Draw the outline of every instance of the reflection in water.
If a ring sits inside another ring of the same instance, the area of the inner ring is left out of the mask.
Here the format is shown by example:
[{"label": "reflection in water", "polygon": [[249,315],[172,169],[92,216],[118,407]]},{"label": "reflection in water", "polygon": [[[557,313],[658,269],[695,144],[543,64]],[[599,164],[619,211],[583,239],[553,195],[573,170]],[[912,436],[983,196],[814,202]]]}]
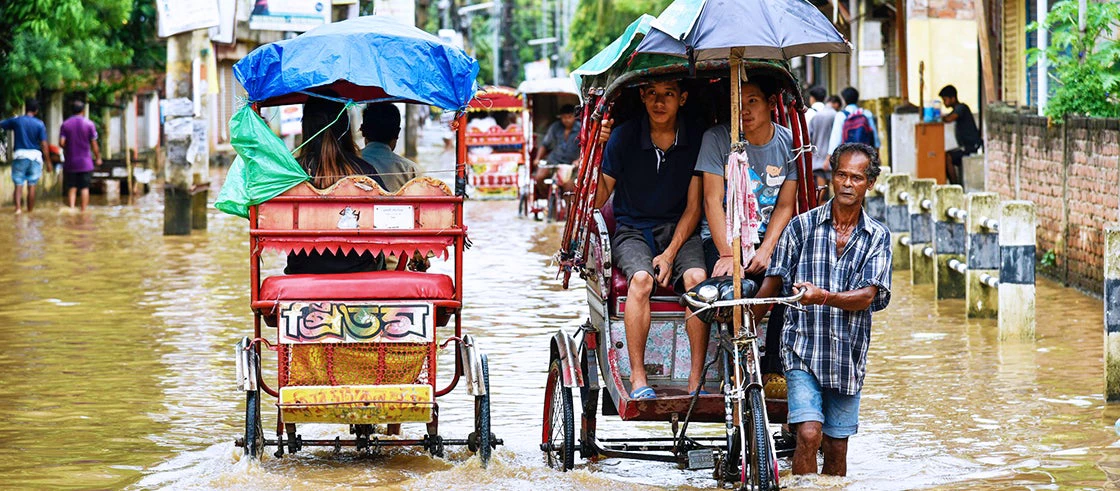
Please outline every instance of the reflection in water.
[{"label": "reflection in water", "polygon": [[[710,488],[709,472],[684,472],[670,465],[615,460],[578,464],[576,471],[562,475],[543,467],[538,447],[548,340],[557,329],[574,329],[588,314],[580,282],[562,291],[548,256],[558,241],[559,227],[514,218],[513,202],[471,202],[466,212],[474,247],[466,253],[464,325],[490,357],[494,430],[504,441],[491,468],[484,471],[465,449],[453,449],[447,459],[434,459],[415,449],[394,450],[371,456],[315,450],[258,463],[243,461],[231,441],[242,432],[243,396],[232,388],[232,345],[251,330],[248,302],[248,240],[245,220],[212,212],[207,234],[163,238],[159,196],[150,196],[134,207],[95,207],[87,214],[59,213],[48,205],[31,215],[0,214],[0,247],[11,252],[0,278],[6,300],[0,309],[6,328],[0,331],[0,471],[6,486],[18,488],[90,488],[145,487],[257,489],[371,486],[393,489],[462,488]],[[1038,341],[999,342],[994,321],[965,319],[962,301],[933,302],[930,287],[910,287],[906,271],[895,277],[894,304],[875,320],[860,433],[852,439],[848,479],[805,478],[785,481],[795,486],[900,489],[920,487],[1100,487],[1120,477],[1120,452],[1113,426],[1120,409],[1103,405],[1101,394],[1101,302],[1042,281],[1039,286]],[[442,433],[457,438],[468,434],[473,409],[463,387],[441,400]],[[626,424],[607,417],[599,426],[602,436],[668,433],[667,424]],[[345,428],[308,425],[304,436],[335,437]],[[441,357],[441,376],[445,381],[452,356]],[[270,258],[269,269],[279,269],[279,258]],[[405,431],[416,436],[423,426],[415,426]]]}]

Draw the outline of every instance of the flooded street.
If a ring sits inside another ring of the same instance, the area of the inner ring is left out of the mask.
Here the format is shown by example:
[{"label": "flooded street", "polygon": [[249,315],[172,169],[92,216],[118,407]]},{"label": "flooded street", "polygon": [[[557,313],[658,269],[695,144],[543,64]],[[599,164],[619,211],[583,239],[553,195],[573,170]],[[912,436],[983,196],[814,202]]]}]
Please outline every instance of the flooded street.
[{"label": "flooded street", "polygon": [[[548,256],[555,250],[561,227],[517,218],[515,202],[469,202],[466,217],[474,247],[466,253],[464,326],[489,356],[494,432],[505,441],[485,471],[466,449],[452,448],[447,459],[435,459],[418,449],[394,450],[371,456],[317,449],[251,464],[232,443],[242,432],[244,395],[233,388],[233,344],[253,331],[249,306],[248,227],[243,219],[211,211],[208,232],[185,237],[163,237],[161,196],[153,194],[130,206],[94,206],[87,215],[61,213],[52,201],[31,215],[0,214],[0,247],[9,252],[7,266],[0,270],[4,329],[0,335],[0,477],[5,488],[345,489],[355,487],[398,489],[598,489],[701,488],[714,486],[708,471],[685,472],[667,464],[606,460],[591,464],[578,460],[575,472],[562,474],[546,468],[538,449],[549,338],[558,328],[574,329],[588,314],[581,282],[562,291]],[[1037,342],[998,342],[995,320],[966,320],[963,301],[934,302],[931,287],[910,287],[908,271],[896,272],[892,306],[875,318],[859,433],[850,442],[848,479],[785,479],[792,487],[850,487],[854,489],[969,488],[1114,488],[1120,476],[1120,437],[1113,428],[1120,406],[1106,407],[1102,395],[1102,302],[1040,279]],[[442,434],[459,439],[470,431],[473,408],[464,386],[440,401]],[[641,434],[668,436],[668,425],[620,423],[615,417],[600,420],[601,437]],[[345,427],[307,426],[303,437],[330,438],[346,433]],[[274,428],[273,399],[265,398],[266,432]],[[278,272],[283,259],[273,256],[265,267]],[[412,425],[404,433],[419,436],[424,426]],[[440,358],[444,375],[454,352]]]}]

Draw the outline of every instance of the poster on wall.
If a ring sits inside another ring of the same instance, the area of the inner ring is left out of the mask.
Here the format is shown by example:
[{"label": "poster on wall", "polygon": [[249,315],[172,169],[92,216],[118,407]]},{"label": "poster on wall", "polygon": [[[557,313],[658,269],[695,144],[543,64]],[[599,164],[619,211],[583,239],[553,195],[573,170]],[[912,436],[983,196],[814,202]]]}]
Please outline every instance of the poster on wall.
[{"label": "poster on wall", "polygon": [[375,15],[391,17],[405,25],[415,26],[415,14],[416,10],[415,3],[411,0],[374,0],[374,11]]},{"label": "poster on wall", "polygon": [[158,36],[162,38],[188,31],[218,26],[220,22],[217,0],[184,1],[180,0],[158,0]]},{"label": "poster on wall", "polygon": [[302,32],[315,28],[331,21],[331,0],[255,0],[249,22],[250,29],[257,30],[270,30]]},{"label": "poster on wall", "polygon": [[228,44],[232,44],[236,38],[235,34],[237,2],[236,0],[218,0],[218,13],[220,20],[219,26],[210,28],[210,37],[213,42]]}]

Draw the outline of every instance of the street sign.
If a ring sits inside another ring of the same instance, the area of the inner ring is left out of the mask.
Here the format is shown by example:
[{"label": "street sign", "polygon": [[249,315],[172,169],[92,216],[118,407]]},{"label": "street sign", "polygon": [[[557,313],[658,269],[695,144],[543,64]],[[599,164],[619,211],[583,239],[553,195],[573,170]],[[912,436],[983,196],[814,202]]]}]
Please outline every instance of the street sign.
[{"label": "street sign", "polygon": [[218,4],[217,0],[200,0],[196,1],[174,0],[158,0],[158,37],[168,37],[179,33],[218,26],[220,21]]}]

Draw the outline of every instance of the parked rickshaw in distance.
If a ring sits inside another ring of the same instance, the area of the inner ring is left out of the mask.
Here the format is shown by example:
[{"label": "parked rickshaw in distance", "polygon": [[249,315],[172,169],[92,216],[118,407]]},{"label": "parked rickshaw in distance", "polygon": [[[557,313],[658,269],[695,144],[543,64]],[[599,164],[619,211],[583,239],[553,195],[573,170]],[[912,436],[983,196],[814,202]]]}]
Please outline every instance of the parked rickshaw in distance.
[{"label": "parked rickshaw in distance", "polygon": [[[574,81],[566,76],[541,79],[527,80],[518,85],[518,90],[524,101],[524,117],[528,157],[528,164],[522,173],[522,185],[519,192],[519,216],[531,215],[538,220],[542,214],[550,221],[562,220],[566,213],[566,208],[560,181],[569,181],[574,178],[571,165],[556,165],[545,159],[538,162],[534,157],[551,125],[557,121],[562,107],[569,106],[579,107],[579,93]],[[547,167],[548,173],[538,171],[539,167]]]},{"label": "parked rickshaw in distance", "polygon": [[[309,175],[257,113],[262,106],[302,103],[312,98],[329,98],[347,107],[363,102],[406,102],[462,111],[473,96],[478,63],[460,50],[420,30],[385,17],[370,16],[322,26],[297,37],[257,48],[233,67],[251,102],[231,119],[232,143],[239,154],[215,203],[219,210],[249,218],[252,333],[236,346],[237,385],[246,396],[244,436],[236,441],[249,458],[260,459],[266,447],[275,447],[276,458],[312,446],[373,452],[386,447],[419,446],[440,457],[448,445],[467,445],[486,466],[492,449],[501,443],[490,430],[487,356],[480,353],[475,338],[462,331],[464,245],[467,237],[462,212],[466,181],[465,117],[461,111],[455,123],[458,140],[455,193],[441,181],[428,176],[416,177],[391,193],[367,176],[344,176],[325,190],[311,186]],[[266,275],[265,252],[400,257],[397,269],[349,273]],[[454,389],[462,379],[474,401],[474,429],[466,438],[448,439],[439,433],[439,398]],[[305,422],[347,425],[348,437],[307,438],[298,431]],[[437,351],[454,343],[454,370],[447,382],[437,384]],[[276,398],[275,438],[266,437],[262,421],[262,392]],[[401,424],[424,424],[425,432],[420,438],[399,436]],[[427,261],[407,261],[415,257],[448,262],[440,267],[450,274],[425,272]],[[277,353],[276,367],[265,367],[262,346]],[[334,135],[304,135],[308,142]]]},{"label": "parked rickshaw in distance", "polygon": [[[711,278],[686,292],[656,286],[650,300],[650,326],[644,362],[654,397],[632,398],[625,322],[628,280],[614,264],[610,239],[616,225],[610,200],[601,210],[594,207],[604,144],[591,137],[585,141],[576,187],[558,256],[565,287],[573,271],[585,280],[590,318],[572,334],[560,329],[552,338],[545,394],[541,448],[550,466],[565,470],[574,467],[576,450],[585,459],[612,457],[671,462],[688,469],[711,469],[720,487],[729,482],[738,489],[779,489],[778,452],[793,451],[792,435],[775,434],[769,423],[785,423],[788,411],[784,394],[765,394],[760,363],[762,334],[746,307],[759,304],[784,304],[795,308],[800,294],[782,298],[752,298],[759,285],[740,276],[742,265],[737,263],[734,277]],[[797,213],[817,206],[804,112],[805,104],[780,46],[776,51],[763,48],[789,40],[789,36],[755,42],[744,28],[764,20],[780,18],[761,14],[788,8],[789,24],[809,22],[816,38],[795,40],[808,46],[808,52],[848,52],[847,44],[822,14],[808,3],[746,0],[736,3],[677,0],[657,20],[645,15],[631,24],[622,36],[576,71],[585,108],[583,124],[588,134],[598,135],[603,121],[613,119],[616,125],[645,114],[637,93],[639,85],[677,79],[689,93],[687,110],[694,111],[713,101],[730,101],[730,111],[702,111],[683,116],[710,127],[715,119],[730,122],[733,153],[739,147],[739,89],[744,77],[767,76],[779,85],[772,121],[791,130],[793,161],[798,168]],[[686,306],[712,327],[699,388],[720,387],[712,394],[687,389],[692,360],[685,325],[689,315]],[[601,415],[619,417],[624,421],[659,421],[669,423],[671,432],[666,437],[600,437],[596,431],[602,391]],[[727,197],[728,216],[746,216],[743,210],[753,186],[728,186]],[[687,434],[691,423],[722,423],[719,436]],[[711,39],[749,45],[710,46],[697,39],[701,30]],[[730,227],[733,237],[746,227],[737,222]],[[739,260],[740,238],[731,246]],[[574,405],[572,390],[579,390],[580,404]],[[704,99],[713,92],[721,97]]]},{"label": "parked rickshaw in distance", "polygon": [[516,199],[520,187],[519,169],[527,162],[528,157],[525,133],[520,120],[523,106],[522,98],[513,87],[487,86],[479,89],[467,108],[466,144],[468,161],[470,168],[471,199]]}]

